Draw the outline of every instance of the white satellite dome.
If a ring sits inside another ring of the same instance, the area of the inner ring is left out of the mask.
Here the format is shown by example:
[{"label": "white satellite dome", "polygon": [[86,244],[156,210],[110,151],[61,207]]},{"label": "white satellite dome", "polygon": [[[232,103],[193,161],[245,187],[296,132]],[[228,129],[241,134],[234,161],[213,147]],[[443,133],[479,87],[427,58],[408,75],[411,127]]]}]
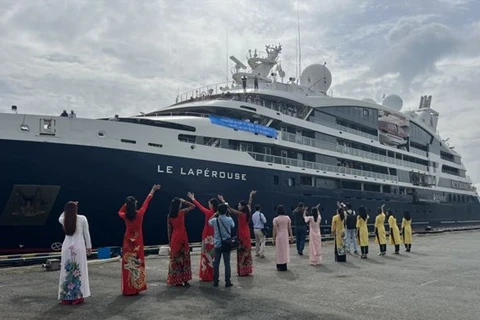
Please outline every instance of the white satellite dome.
[{"label": "white satellite dome", "polygon": [[390,94],[392,95],[389,95],[382,101],[382,105],[389,108],[394,110],[399,111],[402,109],[403,103],[403,102],[399,95],[394,94]]},{"label": "white satellite dome", "polygon": [[374,99],[369,98],[365,98],[361,100],[363,100],[363,101],[374,104],[377,104],[376,101],[372,100]]},{"label": "white satellite dome", "polygon": [[324,65],[318,64],[312,64],[304,69],[300,77],[300,84],[314,91],[326,93],[330,87],[332,82],[332,77],[331,73],[328,68]]}]

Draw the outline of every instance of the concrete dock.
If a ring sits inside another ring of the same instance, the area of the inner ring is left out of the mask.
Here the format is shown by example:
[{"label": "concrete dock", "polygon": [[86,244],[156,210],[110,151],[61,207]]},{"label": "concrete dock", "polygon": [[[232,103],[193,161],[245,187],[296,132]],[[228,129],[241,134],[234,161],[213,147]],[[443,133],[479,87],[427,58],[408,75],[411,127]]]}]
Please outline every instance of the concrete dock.
[{"label": "concrete dock", "polygon": [[440,234],[415,235],[411,253],[393,254],[393,248],[389,245],[386,257],[377,257],[378,247],[371,241],[369,260],[360,259],[351,255],[347,255],[347,263],[337,263],[333,261],[333,248],[331,242],[324,243],[323,265],[316,267],[308,265],[308,243],[304,257],[296,255],[295,244],[291,248],[291,261],[288,272],[277,272],[275,268],[275,252],[273,247],[267,247],[266,259],[254,258],[254,275],[247,277],[236,277],[236,255],[232,254],[232,269],[234,288],[225,288],[221,280],[219,288],[213,288],[211,284],[198,281],[199,254],[192,254],[193,280],[188,288],[166,286],[168,257],[147,256],[147,268],[148,290],[135,297],[123,297],[120,290],[120,261],[89,265],[90,283],[92,294],[82,306],[58,305],[57,294],[59,272],[44,271],[41,266],[0,269],[0,319],[143,319],[371,319],[480,319],[480,254],[480,231],[465,231]]}]

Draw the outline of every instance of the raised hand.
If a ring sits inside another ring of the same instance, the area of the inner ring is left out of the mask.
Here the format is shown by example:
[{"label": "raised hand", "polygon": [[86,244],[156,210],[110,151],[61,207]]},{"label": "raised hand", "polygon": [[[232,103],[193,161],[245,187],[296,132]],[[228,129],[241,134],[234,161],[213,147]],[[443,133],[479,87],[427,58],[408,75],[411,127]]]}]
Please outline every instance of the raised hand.
[{"label": "raised hand", "polygon": [[195,200],[195,196],[194,193],[190,192],[188,192],[187,195],[187,197],[191,199],[193,202]]},{"label": "raised hand", "polygon": [[250,193],[250,197],[251,196],[255,195],[257,191],[256,190],[252,190]]},{"label": "raised hand", "polygon": [[225,201],[223,196],[219,194],[218,196],[217,194],[218,199],[222,202],[226,202]]},{"label": "raised hand", "polygon": [[161,186],[162,185],[156,184],[152,186],[151,192],[153,193],[158,190],[160,190]]}]

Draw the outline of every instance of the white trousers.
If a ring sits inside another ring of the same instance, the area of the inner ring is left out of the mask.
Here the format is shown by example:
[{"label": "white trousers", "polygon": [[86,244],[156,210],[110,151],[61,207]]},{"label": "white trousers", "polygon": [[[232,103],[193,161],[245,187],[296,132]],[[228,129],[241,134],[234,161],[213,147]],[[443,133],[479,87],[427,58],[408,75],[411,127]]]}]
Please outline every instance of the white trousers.
[{"label": "white trousers", "polygon": [[262,256],[265,254],[265,245],[266,239],[261,229],[254,229],[256,243],[255,247],[256,251],[257,256],[258,254]]}]

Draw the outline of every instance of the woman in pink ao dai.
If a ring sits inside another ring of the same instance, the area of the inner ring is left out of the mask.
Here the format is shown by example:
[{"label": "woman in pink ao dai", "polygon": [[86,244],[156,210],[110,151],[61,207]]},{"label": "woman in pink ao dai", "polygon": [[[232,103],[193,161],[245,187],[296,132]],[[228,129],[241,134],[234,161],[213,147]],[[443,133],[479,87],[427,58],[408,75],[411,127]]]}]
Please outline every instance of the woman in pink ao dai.
[{"label": "woman in pink ao dai", "polygon": [[307,209],[304,212],[304,218],[305,222],[309,224],[309,261],[310,265],[319,265],[322,261],[322,245],[320,227],[321,216],[319,213],[319,205],[312,209],[312,216],[306,216]]}]

